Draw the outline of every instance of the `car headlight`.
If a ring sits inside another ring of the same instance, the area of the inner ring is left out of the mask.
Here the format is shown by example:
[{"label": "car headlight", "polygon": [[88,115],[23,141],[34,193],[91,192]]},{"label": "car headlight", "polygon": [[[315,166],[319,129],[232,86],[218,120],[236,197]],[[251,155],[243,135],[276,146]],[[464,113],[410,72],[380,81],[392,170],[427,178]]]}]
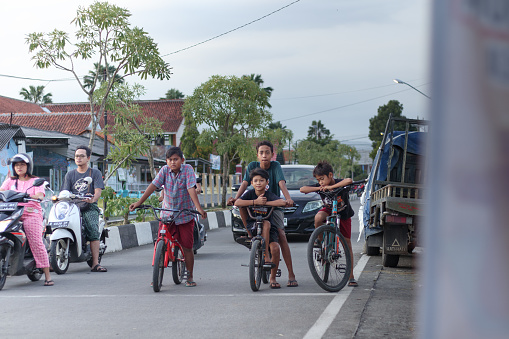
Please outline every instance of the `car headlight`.
[{"label": "car headlight", "polygon": [[231,213],[235,216],[240,218],[240,212],[238,207],[237,206],[233,206],[232,210],[231,208]]},{"label": "car headlight", "polygon": [[65,202],[59,202],[55,207],[55,217],[59,220],[60,220],[64,219],[66,215],[69,211],[70,210],[70,206],[69,203]]},{"label": "car headlight", "polygon": [[323,204],[321,200],[317,200],[313,201],[307,202],[302,212],[303,213],[305,213],[313,211],[321,208]]}]

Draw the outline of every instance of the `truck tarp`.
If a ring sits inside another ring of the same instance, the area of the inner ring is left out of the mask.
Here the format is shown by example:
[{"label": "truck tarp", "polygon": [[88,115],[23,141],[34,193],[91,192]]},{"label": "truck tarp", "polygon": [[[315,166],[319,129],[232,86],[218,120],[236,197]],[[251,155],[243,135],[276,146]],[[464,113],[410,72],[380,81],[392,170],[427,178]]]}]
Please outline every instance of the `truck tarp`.
[{"label": "truck tarp", "polygon": [[[383,149],[382,158],[379,167],[375,174],[375,167],[381,152],[381,150],[379,149],[373,163],[373,167],[369,175],[361,201],[361,206],[360,210],[364,227],[364,234],[365,238],[371,235],[378,233],[382,231],[381,227],[369,228],[370,210],[370,197],[374,180],[381,181],[387,181],[387,175],[388,163],[390,155],[390,135],[388,135]],[[425,142],[426,132],[409,132],[408,136],[407,153],[423,155]],[[399,154],[399,152],[403,152],[405,141],[405,131],[394,131],[393,141],[394,153],[391,163],[391,169],[398,165]]]}]

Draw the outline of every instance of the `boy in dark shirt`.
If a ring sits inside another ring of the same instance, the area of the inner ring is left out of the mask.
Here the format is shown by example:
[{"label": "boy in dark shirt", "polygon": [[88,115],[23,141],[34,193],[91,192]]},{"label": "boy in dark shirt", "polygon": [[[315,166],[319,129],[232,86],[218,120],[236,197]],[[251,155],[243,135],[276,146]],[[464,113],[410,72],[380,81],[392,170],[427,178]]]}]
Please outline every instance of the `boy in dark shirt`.
[{"label": "boy in dark shirt", "polygon": [[[331,190],[352,184],[352,179],[348,178],[344,179],[334,179],[332,166],[326,161],[318,162],[318,164],[313,171],[313,176],[317,179],[318,183],[314,185],[301,187],[300,192],[305,193],[317,192],[321,196],[324,207],[315,215],[315,228],[319,227],[325,222],[327,217],[331,215],[332,211],[332,201],[321,192]],[[349,201],[348,192],[345,192],[341,197],[341,203],[338,202],[338,212],[340,216],[340,231],[347,243],[351,255],[352,265],[348,286],[355,287],[359,285],[354,278],[353,273],[353,255],[351,241],[351,218],[354,214]]]},{"label": "boy in dark shirt", "polygon": [[[256,168],[250,172],[250,180],[254,190],[248,191],[235,201],[235,206],[242,207],[250,207],[257,213],[266,216],[270,208],[263,206],[278,207],[286,206],[286,202],[282,199],[269,191],[265,191],[268,183],[269,174],[264,170],[260,168]],[[282,287],[276,280],[276,275],[278,268],[280,257],[280,248],[278,242],[278,231],[276,226],[272,224],[272,217],[263,221],[262,235],[265,240],[265,251],[266,255],[264,263],[271,264],[270,287],[273,289]],[[251,238],[256,231],[255,221],[248,218],[247,227],[248,236]],[[270,248],[271,258],[269,258],[269,246]]]}]

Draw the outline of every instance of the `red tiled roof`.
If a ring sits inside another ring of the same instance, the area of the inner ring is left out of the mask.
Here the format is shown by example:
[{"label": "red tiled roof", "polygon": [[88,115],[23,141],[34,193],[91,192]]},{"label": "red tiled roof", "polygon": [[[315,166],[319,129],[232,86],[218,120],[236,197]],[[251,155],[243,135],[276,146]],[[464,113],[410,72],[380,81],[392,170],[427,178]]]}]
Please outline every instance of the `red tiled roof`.
[{"label": "red tiled roof", "polygon": [[39,105],[29,102],[11,98],[0,96],[0,113],[12,113],[10,112],[19,113],[23,112],[36,113],[43,113],[44,111]]},{"label": "red tiled roof", "polygon": [[[86,112],[68,112],[64,113],[17,113],[13,115],[12,123],[21,126],[50,131],[56,131],[67,134],[75,135],[79,135],[85,132],[91,121],[90,113]],[[0,113],[0,122],[5,123],[10,123],[11,115],[10,113]]]},{"label": "red tiled roof", "polygon": [[[177,99],[173,100],[164,100],[142,101],[138,101],[136,102],[141,108],[144,115],[155,118],[163,122],[162,128],[165,132],[176,133],[181,124],[183,119],[182,112],[182,107],[185,101],[182,99]],[[60,104],[48,104],[42,105],[52,112],[90,112],[90,107],[88,103],[62,103]]]}]

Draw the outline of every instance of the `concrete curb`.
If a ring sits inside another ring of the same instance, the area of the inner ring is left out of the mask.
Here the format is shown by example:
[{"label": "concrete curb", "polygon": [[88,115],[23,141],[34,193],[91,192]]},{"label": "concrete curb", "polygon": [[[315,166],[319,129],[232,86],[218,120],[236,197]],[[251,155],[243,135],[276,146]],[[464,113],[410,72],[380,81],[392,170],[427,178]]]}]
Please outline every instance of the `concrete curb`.
[{"label": "concrete curb", "polygon": [[[158,221],[151,221],[149,222],[145,222],[109,227],[109,237],[105,239],[107,247],[106,252],[107,253],[119,251],[130,248],[153,243],[153,239],[157,238],[158,225]],[[231,210],[222,210],[224,211],[207,212],[207,219],[200,219],[206,230],[216,229],[220,227],[231,227]]]}]

